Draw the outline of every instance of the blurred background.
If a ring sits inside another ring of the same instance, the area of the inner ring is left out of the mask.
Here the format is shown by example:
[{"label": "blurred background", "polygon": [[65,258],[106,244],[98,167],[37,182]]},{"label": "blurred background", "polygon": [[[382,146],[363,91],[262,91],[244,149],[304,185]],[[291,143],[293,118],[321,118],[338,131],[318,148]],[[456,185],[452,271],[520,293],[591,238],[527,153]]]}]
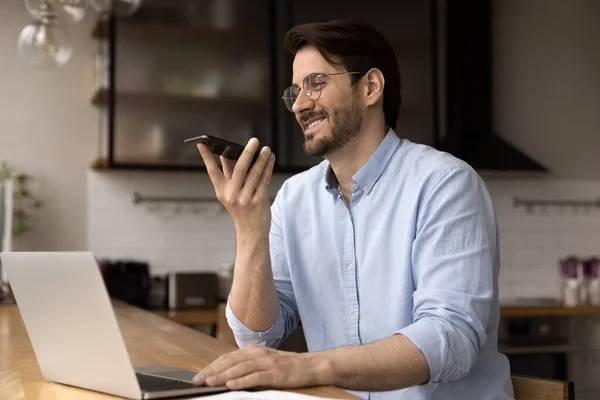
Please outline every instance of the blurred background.
[{"label": "blurred background", "polygon": [[[299,23],[338,18],[360,19],[380,29],[395,49],[402,77],[402,101],[397,135],[453,153],[473,165],[484,179],[492,195],[500,229],[502,265],[498,284],[502,311],[500,349],[508,355],[514,372],[576,381],[577,399],[598,399],[600,364],[600,289],[597,258],[600,254],[600,29],[600,2],[593,0],[399,0],[395,1],[273,0],[1,0],[0,7],[0,160],[3,181],[1,236],[4,250],[92,250],[99,260],[112,294],[143,307],[157,309],[177,319],[177,310],[204,310],[182,322],[216,335],[217,308],[227,296],[234,259],[235,238],[231,219],[218,203],[197,151],[181,143],[187,138],[207,133],[244,144],[253,135],[274,149],[278,161],[270,193],[275,196],[283,180],[322,161],[303,154],[301,131],[281,100],[283,89],[291,84],[291,58],[281,44],[286,30]],[[302,351],[302,335],[288,346]]]}]

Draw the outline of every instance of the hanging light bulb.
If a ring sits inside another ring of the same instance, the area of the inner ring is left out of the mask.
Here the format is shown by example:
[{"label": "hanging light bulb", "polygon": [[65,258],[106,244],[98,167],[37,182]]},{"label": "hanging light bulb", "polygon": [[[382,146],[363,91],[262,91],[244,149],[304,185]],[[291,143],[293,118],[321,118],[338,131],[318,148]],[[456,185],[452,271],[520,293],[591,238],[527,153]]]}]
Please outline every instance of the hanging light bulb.
[{"label": "hanging light bulb", "polygon": [[124,17],[129,16],[136,12],[143,0],[89,0],[91,6],[97,11],[104,14],[109,14],[114,12],[116,16],[120,17]]},{"label": "hanging light bulb", "polygon": [[56,17],[51,7],[46,7],[48,3],[42,4],[42,8],[39,19],[24,27],[19,36],[18,49],[20,54],[31,66],[41,68],[56,68],[65,65],[71,57],[72,53],[68,35],[64,27],[59,26],[54,23]]},{"label": "hanging light bulb", "polygon": [[26,7],[29,12],[36,20],[40,20],[42,18],[42,14],[49,9],[54,13],[55,17],[54,24],[72,24],[77,23],[83,20],[86,14],[87,4],[87,0],[25,0]]}]

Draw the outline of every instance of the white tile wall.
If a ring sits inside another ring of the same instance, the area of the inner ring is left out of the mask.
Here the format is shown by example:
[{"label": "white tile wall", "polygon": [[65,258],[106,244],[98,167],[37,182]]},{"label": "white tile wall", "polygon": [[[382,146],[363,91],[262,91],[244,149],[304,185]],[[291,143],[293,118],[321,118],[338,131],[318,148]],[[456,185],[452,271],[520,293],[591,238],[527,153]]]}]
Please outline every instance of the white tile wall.
[{"label": "white tile wall", "polygon": [[[146,205],[132,205],[132,195],[135,190],[145,195],[164,196],[214,196],[214,191],[208,177],[201,173],[115,172],[88,171],[88,247],[99,257],[144,259],[150,262],[152,273],[162,273],[175,270],[217,270],[222,263],[234,261],[235,243],[232,220],[217,202],[202,206],[182,206],[180,212],[172,205],[165,205],[162,209],[154,210]],[[584,257],[600,254],[600,210],[581,210],[550,208],[545,210],[535,209],[530,212],[513,206],[513,198],[552,200],[557,199],[594,200],[600,197],[600,181],[582,181],[530,178],[513,179],[486,177],[486,181],[494,202],[500,228],[502,265],[499,282],[501,300],[508,301],[521,297],[560,295],[559,259],[571,254]],[[274,176],[271,195],[275,195],[286,176]]]},{"label": "white tile wall", "polygon": [[594,201],[600,197],[600,181],[587,181],[563,180],[546,177],[537,179],[513,179],[487,178],[486,182],[494,203],[499,225],[501,245],[501,271],[499,281],[501,301],[510,301],[520,297],[560,297],[561,282],[558,264],[560,259],[572,254],[581,257],[600,256],[600,210],[596,209],[585,210],[581,209],[549,207],[545,209],[538,208],[528,211],[523,207],[514,208],[513,198],[548,200],[577,200]]},{"label": "white tile wall", "polygon": [[[127,171],[96,172],[91,169],[88,173],[88,247],[97,257],[114,259],[123,258],[148,261],[153,275],[174,271],[217,271],[222,263],[232,263],[234,259],[235,243],[233,224],[229,215],[218,202],[208,176],[202,173]],[[132,201],[134,190],[145,196],[206,197],[214,198],[214,202],[195,206],[187,205],[177,206],[171,203],[165,204],[161,208],[147,204],[134,205]],[[286,176],[277,176],[272,178],[271,193],[273,197]]]}]

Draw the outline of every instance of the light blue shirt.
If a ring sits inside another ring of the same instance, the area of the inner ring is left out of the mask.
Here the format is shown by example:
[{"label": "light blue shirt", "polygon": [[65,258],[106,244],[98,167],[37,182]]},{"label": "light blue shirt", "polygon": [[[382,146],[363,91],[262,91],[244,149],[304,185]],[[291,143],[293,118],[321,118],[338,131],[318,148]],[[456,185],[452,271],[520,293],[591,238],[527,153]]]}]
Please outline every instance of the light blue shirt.
[{"label": "light blue shirt", "polygon": [[228,305],[227,318],[240,348],[252,343],[276,347],[295,329],[300,319],[309,351],[320,351],[346,346],[368,344],[400,333],[409,338],[426,357],[430,370],[430,382],[398,391],[378,392],[351,392],[366,399],[503,400],[513,397],[508,359],[497,350],[499,314],[498,292],[499,248],[497,225],[492,202],[482,179],[464,162],[446,153],[399,138],[391,129],[373,155],[353,177],[351,206],[346,205],[328,161],[290,178],[282,186],[272,207],[272,224],[270,234],[271,263],[281,311],[272,327],[263,332],[255,332],[243,325]]}]

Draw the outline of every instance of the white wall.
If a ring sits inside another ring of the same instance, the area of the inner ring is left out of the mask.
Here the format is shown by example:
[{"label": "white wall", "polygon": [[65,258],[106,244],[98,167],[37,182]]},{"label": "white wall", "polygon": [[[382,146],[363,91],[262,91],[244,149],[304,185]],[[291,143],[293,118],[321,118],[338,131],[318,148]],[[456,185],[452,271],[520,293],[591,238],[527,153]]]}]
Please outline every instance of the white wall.
[{"label": "white wall", "polygon": [[86,170],[97,152],[97,112],[90,104],[90,98],[94,88],[95,43],[89,34],[94,20],[93,15],[70,29],[74,52],[72,59],[64,68],[53,71],[42,71],[29,68],[17,55],[17,42],[20,31],[31,20],[22,0],[0,0],[0,160],[6,162],[36,178],[35,192],[43,201],[43,208],[37,214],[35,229],[16,243],[17,247],[33,250],[82,249],[86,248]]},{"label": "white wall", "polygon": [[596,0],[495,0],[493,9],[494,39],[493,63],[494,73],[494,111],[495,127],[499,134],[550,169],[556,176],[576,178],[600,178],[600,158],[597,153],[600,146],[600,46],[600,25],[597,20],[600,15],[600,3]]}]

